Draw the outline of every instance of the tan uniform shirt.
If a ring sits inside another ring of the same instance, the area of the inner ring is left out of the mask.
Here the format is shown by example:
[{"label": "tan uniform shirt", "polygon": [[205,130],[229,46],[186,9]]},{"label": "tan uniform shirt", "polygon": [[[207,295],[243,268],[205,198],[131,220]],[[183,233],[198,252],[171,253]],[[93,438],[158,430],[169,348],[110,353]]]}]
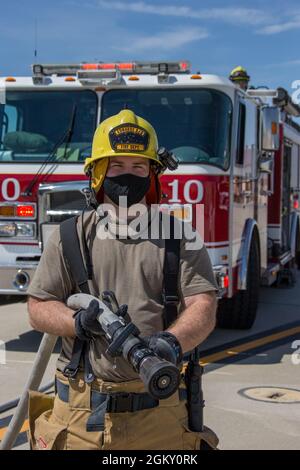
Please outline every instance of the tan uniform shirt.
[{"label": "tan uniform shirt", "polygon": [[[131,318],[143,335],[149,335],[155,332],[163,330],[163,302],[162,298],[163,268],[165,249],[165,239],[100,239],[95,233],[100,219],[96,211],[86,213],[84,225],[93,264],[94,278],[90,285],[91,293],[98,296],[103,290],[112,290],[115,294],[119,304],[128,304],[128,311]],[[55,229],[48,241],[33,279],[28,290],[28,294],[42,300],[57,300],[65,302],[69,296],[77,291],[64,259],[62,251],[59,229]],[[199,249],[187,249],[187,240],[184,234],[181,240],[180,257],[179,292],[181,301],[179,307],[179,313],[184,307],[183,298],[204,292],[217,290],[210,260],[204,245]],[[96,376],[105,380],[118,382],[138,378],[132,368],[123,358],[111,359],[106,353],[107,344],[105,338],[99,337],[91,343],[90,352],[91,365]],[[61,351],[58,361],[58,369],[62,371],[70,361],[73,343],[73,338],[63,338]],[[81,234],[81,218],[77,224],[77,234]]]}]

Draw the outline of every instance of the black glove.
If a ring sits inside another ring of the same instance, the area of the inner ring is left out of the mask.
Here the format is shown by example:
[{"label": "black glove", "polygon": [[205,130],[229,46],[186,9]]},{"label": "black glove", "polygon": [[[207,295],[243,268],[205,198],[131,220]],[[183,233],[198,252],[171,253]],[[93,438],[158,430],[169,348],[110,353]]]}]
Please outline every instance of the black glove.
[{"label": "black glove", "polygon": [[180,344],[176,337],[171,333],[165,331],[163,332],[159,332],[147,337],[144,337],[143,339],[147,346],[151,349],[160,357],[178,366],[182,360],[182,349]]},{"label": "black glove", "polygon": [[127,304],[123,304],[121,305],[120,305],[118,309],[115,313],[117,316],[122,316],[120,317],[125,318],[128,313],[128,306]]},{"label": "black glove", "polygon": [[97,301],[98,300],[92,300],[86,310],[82,308],[75,312],[73,316],[75,319],[75,326],[76,336],[80,339],[86,341],[90,341],[93,337],[101,335],[104,333],[100,324],[97,319],[101,310]]}]

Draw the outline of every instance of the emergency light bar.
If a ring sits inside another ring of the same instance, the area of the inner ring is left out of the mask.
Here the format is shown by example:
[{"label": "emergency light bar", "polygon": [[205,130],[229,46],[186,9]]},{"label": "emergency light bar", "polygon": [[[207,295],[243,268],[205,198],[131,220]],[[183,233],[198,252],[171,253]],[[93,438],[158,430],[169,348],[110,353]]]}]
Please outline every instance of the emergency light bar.
[{"label": "emergency light bar", "polygon": [[122,75],[118,69],[111,69],[105,70],[101,69],[97,70],[89,69],[79,70],[77,73],[77,77],[79,81],[83,84],[90,85],[95,84],[95,85],[99,84],[104,85],[116,83],[122,83]]},{"label": "emergency light bar", "polygon": [[139,74],[156,74],[163,73],[167,74],[172,73],[190,73],[190,61],[180,61],[178,62],[137,62],[123,63],[119,62],[111,63],[92,63],[70,64],[34,64],[32,68],[34,76],[49,76],[53,75],[62,76],[75,75],[81,71],[104,71],[111,72],[117,70],[124,74],[130,74],[134,73]]},{"label": "emergency light bar", "polygon": [[295,117],[300,117],[300,106],[293,102],[290,96],[284,88],[280,87],[274,90],[264,89],[251,89],[247,90],[247,95],[251,97],[263,98],[264,97],[273,97],[273,104],[283,109],[286,113]]},{"label": "emergency light bar", "polygon": [[273,98],[273,104],[274,104],[282,108],[286,113],[295,117],[299,117],[300,115],[300,106],[292,101],[292,99],[288,92],[284,88],[280,87],[277,89],[278,95],[274,100]]},{"label": "emergency light bar", "polygon": [[248,89],[247,91],[247,95],[251,97],[268,97],[277,98],[278,94],[278,90],[262,89]]}]

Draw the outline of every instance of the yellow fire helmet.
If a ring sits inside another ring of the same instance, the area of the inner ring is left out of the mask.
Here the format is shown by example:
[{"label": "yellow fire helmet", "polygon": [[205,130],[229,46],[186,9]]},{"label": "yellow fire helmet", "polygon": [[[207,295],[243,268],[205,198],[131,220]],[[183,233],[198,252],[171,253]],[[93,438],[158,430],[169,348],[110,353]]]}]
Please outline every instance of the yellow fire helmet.
[{"label": "yellow fire helmet", "polygon": [[107,172],[109,157],[119,156],[138,157],[143,157],[152,160],[158,170],[155,172],[159,173],[159,169],[162,165],[157,155],[158,147],[158,142],[156,132],[149,122],[138,116],[132,111],[128,109],[124,109],[117,114],[110,117],[103,121],[98,127],[95,132],[92,145],[92,155],[85,160],[84,170],[91,178],[91,187],[97,192],[100,190]]},{"label": "yellow fire helmet", "polygon": [[230,74],[230,77],[229,77],[231,81],[249,81],[250,79],[250,77],[247,72],[245,68],[241,66],[238,66],[233,69]]}]

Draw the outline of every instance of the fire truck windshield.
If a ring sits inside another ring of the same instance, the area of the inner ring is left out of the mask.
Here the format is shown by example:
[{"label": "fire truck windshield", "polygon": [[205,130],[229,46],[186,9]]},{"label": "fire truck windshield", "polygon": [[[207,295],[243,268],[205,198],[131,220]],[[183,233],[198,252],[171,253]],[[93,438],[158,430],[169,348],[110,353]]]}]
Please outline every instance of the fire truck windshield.
[{"label": "fire truck windshield", "polygon": [[108,91],[103,95],[101,121],[118,112],[125,106],[150,122],[157,132],[159,144],[174,152],[181,163],[198,163],[216,166],[226,170],[229,165],[232,106],[231,98],[219,90],[201,88],[151,89],[117,89]]},{"label": "fire truck windshield", "polygon": [[[0,163],[42,163],[53,153],[51,162],[71,163],[82,162],[91,153],[91,143],[96,125],[97,111],[97,96],[92,90],[29,91],[24,90],[7,91],[4,108],[0,114]],[[63,139],[69,126],[76,108],[76,117],[73,124],[71,138]],[[60,141],[61,145],[57,146]]]}]

